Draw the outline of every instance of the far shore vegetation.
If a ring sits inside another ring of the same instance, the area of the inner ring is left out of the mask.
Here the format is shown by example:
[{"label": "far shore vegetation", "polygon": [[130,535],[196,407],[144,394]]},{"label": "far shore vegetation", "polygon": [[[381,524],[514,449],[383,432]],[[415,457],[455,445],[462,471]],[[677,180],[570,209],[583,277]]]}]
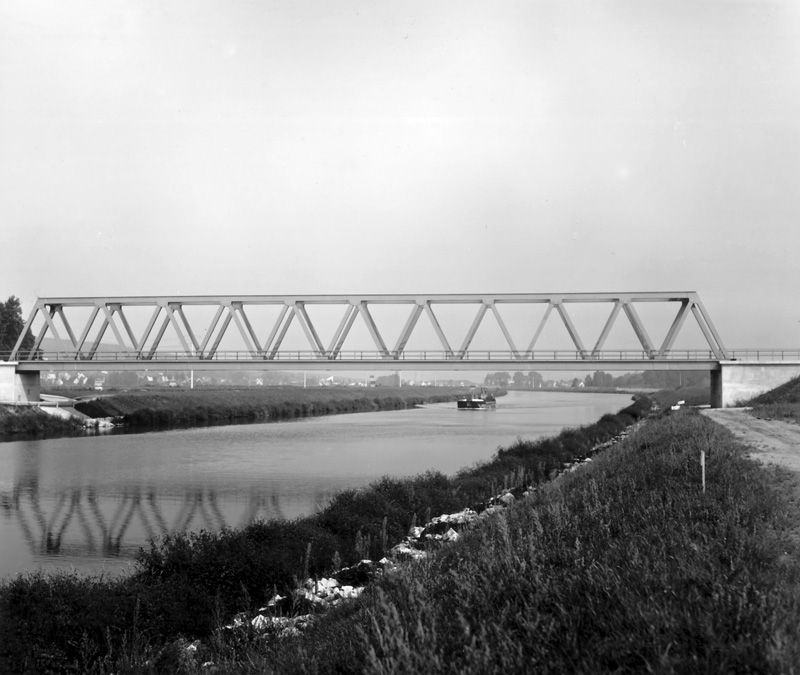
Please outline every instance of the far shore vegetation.
[{"label": "far shore vegetation", "polygon": [[[211,387],[192,390],[184,389],[154,388],[104,393],[100,396],[92,394],[73,405],[77,411],[91,418],[112,418],[120,431],[144,428],[165,428],[288,420],[313,416],[384,410],[397,410],[428,403],[452,401],[470,389],[461,387],[379,387],[373,388],[276,386],[272,387]],[[71,435],[85,433],[84,425],[76,419],[63,419],[49,415],[35,406],[0,405],[0,441],[39,436]],[[65,393],[52,388],[48,393]],[[67,392],[75,394],[87,392]]]}]

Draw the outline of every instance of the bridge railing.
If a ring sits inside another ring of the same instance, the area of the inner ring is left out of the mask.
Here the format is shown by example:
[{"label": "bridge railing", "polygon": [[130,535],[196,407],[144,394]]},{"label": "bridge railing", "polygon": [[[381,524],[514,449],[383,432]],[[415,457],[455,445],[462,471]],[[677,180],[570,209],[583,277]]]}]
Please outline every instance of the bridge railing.
[{"label": "bridge railing", "polygon": [[[522,353],[509,350],[474,350],[461,354],[439,350],[404,351],[398,354],[389,354],[376,350],[355,350],[321,354],[310,350],[285,350],[273,354],[244,351],[217,351],[211,354],[199,352],[163,351],[145,355],[123,351],[104,351],[92,353],[77,353],[73,351],[38,351],[31,360],[42,362],[98,362],[109,364],[136,361],[146,364],[162,362],[235,362],[284,361],[288,362],[333,361],[437,361],[441,362],[462,361],[466,362],[485,361],[562,361],[566,362],[585,361],[625,361],[664,360],[699,361],[716,360],[712,350],[672,350],[660,356],[657,351],[633,350],[604,350],[600,351],[576,350],[538,350]],[[800,359],[800,350],[760,350],[743,352],[734,358],[753,358],[783,360]],[[8,360],[9,352],[0,353],[0,359]]]},{"label": "bridge railing", "polygon": [[[310,350],[286,350],[274,353],[256,353],[244,350],[234,351],[217,351],[213,353],[174,351],[160,351],[153,354],[139,354],[128,351],[100,351],[93,353],[80,353],[72,351],[37,351],[31,360],[45,363],[49,361],[57,363],[73,362],[98,363],[106,364],[140,362],[144,365],[162,362],[220,362],[297,362],[317,362],[321,361],[344,362],[396,361],[403,362],[446,362],[461,361],[466,362],[517,361],[521,362],[552,361],[574,362],[583,361],[629,361],[633,363],[650,360],[663,361],[709,361],[718,360],[712,350],[671,350],[661,355],[655,350],[536,350],[524,353],[510,350],[495,349],[491,350],[472,350],[463,354],[438,350],[405,351],[395,354],[374,350],[355,350],[332,353],[321,353]],[[800,361],[800,349],[742,349],[728,351],[731,360],[750,361]],[[8,361],[11,354],[7,351],[0,353],[0,360]]]}]

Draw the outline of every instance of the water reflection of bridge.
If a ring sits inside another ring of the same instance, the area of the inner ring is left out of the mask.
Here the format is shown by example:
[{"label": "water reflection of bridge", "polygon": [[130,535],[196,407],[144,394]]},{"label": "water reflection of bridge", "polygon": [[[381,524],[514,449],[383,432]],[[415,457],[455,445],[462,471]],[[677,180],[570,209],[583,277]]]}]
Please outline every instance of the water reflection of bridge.
[{"label": "water reflection of bridge", "polygon": [[159,493],[156,489],[130,487],[113,494],[101,494],[94,488],[71,488],[44,493],[35,488],[16,485],[12,491],[0,493],[0,512],[18,523],[23,538],[33,556],[115,557],[128,554],[151,539],[171,533],[202,530],[217,531],[227,527],[243,526],[260,519],[284,518],[300,511],[308,512],[330,499],[330,494],[314,495],[263,493],[253,490],[220,497],[218,491],[211,489],[189,489],[183,495]]}]

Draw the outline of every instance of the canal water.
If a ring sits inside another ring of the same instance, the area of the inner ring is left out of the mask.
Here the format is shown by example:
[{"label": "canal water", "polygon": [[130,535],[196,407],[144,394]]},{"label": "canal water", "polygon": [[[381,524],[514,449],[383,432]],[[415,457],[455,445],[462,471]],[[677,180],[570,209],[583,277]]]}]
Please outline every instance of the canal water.
[{"label": "canal water", "polygon": [[492,456],[496,450],[517,440],[557,434],[563,427],[592,423],[607,412],[615,412],[631,403],[630,395],[544,392],[511,392],[492,410],[456,410],[455,403],[433,404],[409,410],[338,415],[288,422],[209,427],[156,432],[0,443],[0,579],[23,571],[69,569],[113,574],[129,569],[136,552],[152,538],[174,531],[214,530],[244,525],[256,519],[294,518],[318,511],[341,489],[361,487],[382,476],[410,476],[431,469],[450,474]]}]

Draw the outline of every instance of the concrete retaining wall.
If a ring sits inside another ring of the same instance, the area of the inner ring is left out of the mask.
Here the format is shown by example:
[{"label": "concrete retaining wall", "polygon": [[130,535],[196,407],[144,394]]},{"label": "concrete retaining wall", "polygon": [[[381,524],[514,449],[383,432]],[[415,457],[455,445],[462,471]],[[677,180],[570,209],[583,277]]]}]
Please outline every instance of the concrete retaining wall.
[{"label": "concrete retaining wall", "polygon": [[39,402],[41,390],[40,385],[40,377],[38,372],[32,372],[16,373],[16,362],[0,362],[0,402],[10,403],[29,402]]},{"label": "concrete retaining wall", "polygon": [[800,375],[800,363],[783,361],[777,362],[756,362],[722,361],[720,371],[711,371],[711,406],[717,408],[730,407],[779,386]]}]

